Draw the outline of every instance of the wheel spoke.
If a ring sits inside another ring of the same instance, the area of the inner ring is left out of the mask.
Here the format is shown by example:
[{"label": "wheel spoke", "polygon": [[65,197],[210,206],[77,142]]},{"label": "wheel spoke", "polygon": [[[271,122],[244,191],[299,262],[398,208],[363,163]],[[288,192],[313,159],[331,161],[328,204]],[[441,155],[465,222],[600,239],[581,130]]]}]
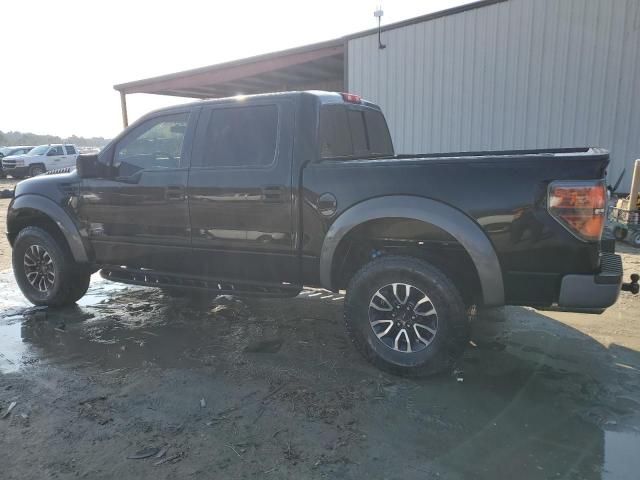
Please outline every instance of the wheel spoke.
[{"label": "wheel spoke", "polygon": [[419,341],[420,341],[426,346],[428,346],[431,342],[431,340],[428,340],[423,337],[419,332],[417,324],[414,324],[413,329],[414,327],[414,332]]},{"label": "wheel spoke", "polygon": [[[427,316],[431,315],[435,313],[435,309],[429,298],[425,295],[424,294],[423,298],[418,301],[414,307],[413,310],[414,313],[421,316]],[[419,311],[419,307],[425,304],[430,304],[431,308],[426,312],[421,312]]]},{"label": "wheel spoke", "polygon": [[379,339],[387,335],[392,328],[394,324],[394,320],[378,320],[370,323],[374,327],[380,324],[387,324],[387,326],[384,330],[380,332],[375,332]]},{"label": "wheel spoke", "polygon": [[28,252],[25,252],[24,261],[24,265],[27,266],[32,267],[36,266],[36,260],[30,256]]},{"label": "wheel spoke", "polygon": [[[404,284],[394,283],[392,286],[393,293],[397,302],[403,305],[408,301],[410,295],[410,291],[411,287],[408,285]],[[404,288],[405,292],[404,298],[401,299],[398,293],[398,288],[400,285]]]},{"label": "wheel spoke", "polygon": [[402,328],[398,333],[395,338],[394,343],[394,349],[400,351],[401,351],[399,347],[399,341],[402,336],[404,336],[407,347],[408,348],[404,351],[408,353],[412,352],[410,339],[406,329]]},{"label": "wheel spoke", "polygon": [[416,323],[413,325],[417,328],[422,328],[426,330],[433,335],[437,334],[436,333],[436,330],[429,327],[423,324],[417,323]]},{"label": "wheel spoke", "polygon": [[[382,293],[378,290],[372,299],[369,306],[379,311],[390,311],[394,310],[392,305]],[[375,301],[376,298],[380,299],[386,306],[386,308],[376,304]]]}]

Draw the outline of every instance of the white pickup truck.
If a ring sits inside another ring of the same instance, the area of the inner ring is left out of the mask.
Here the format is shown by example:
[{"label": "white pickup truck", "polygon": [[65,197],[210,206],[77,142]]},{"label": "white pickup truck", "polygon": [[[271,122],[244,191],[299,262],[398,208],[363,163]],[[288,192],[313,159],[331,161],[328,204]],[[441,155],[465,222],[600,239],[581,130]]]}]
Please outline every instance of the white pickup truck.
[{"label": "white pickup truck", "polygon": [[37,146],[27,154],[3,157],[2,162],[2,169],[6,175],[10,175],[15,178],[23,178],[29,176],[35,176],[51,170],[75,166],[78,153],[77,146],[68,144],[51,144]]}]

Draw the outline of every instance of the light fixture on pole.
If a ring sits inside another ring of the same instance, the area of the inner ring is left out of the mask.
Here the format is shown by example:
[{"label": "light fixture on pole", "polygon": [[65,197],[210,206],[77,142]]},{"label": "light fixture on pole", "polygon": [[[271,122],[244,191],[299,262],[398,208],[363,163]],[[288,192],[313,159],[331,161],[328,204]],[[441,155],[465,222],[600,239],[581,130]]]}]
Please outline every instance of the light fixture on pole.
[{"label": "light fixture on pole", "polygon": [[383,10],[382,10],[381,6],[378,6],[376,10],[374,11],[374,15],[378,20],[378,48],[381,50],[387,47],[386,46],[386,45],[381,42],[381,19],[384,14]]}]

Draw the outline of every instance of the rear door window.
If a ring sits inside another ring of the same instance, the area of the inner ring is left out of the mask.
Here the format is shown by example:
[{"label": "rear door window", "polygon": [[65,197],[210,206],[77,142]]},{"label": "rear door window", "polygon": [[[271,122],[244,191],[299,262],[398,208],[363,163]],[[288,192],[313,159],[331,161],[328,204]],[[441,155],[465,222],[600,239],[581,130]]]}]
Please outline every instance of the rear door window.
[{"label": "rear door window", "polygon": [[255,105],[254,106],[223,108],[218,108],[211,111],[206,133],[206,143],[202,162],[202,166],[209,167],[267,167],[273,165],[276,157],[278,133],[279,110],[277,105]]},{"label": "rear door window", "polygon": [[73,155],[77,153],[76,152],[75,147],[70,145],[66,145],[65,148],[67,152],[67,154]]}]

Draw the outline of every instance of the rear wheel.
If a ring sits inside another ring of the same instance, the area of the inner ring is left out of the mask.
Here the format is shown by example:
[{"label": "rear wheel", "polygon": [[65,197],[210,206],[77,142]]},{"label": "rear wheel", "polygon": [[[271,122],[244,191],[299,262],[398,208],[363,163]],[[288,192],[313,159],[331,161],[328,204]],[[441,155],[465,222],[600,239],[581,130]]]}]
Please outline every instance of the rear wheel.
[{"label": "rear wheel", "polygon": [[365,358],[375,365],[392,373],[408,375],[430,375],[449,368],[463,351],[468,334],[468,325],[464,303],[457,289],[446,275],[428,263],[411,257],[389,256],[372,261],[355,274],[348,287],[345,302],[345,321],[348,333],[352,341]]},{"label": "rear wheel", "polygon": [[61,306],[73,304],[85,294],[88,288],[90,279],[90,270],[74,261],[66,246],[61,244],[49,232],[37,227],[28,227],[20,231],[14,243],[12,257],[14,275],[22,292],[29,301],[36,305]]},{"label": "rear wheel", "polygon": [[640,231],[635,233],[634,233],[630,240],[632,245],[637,248],[640,248]]}]

